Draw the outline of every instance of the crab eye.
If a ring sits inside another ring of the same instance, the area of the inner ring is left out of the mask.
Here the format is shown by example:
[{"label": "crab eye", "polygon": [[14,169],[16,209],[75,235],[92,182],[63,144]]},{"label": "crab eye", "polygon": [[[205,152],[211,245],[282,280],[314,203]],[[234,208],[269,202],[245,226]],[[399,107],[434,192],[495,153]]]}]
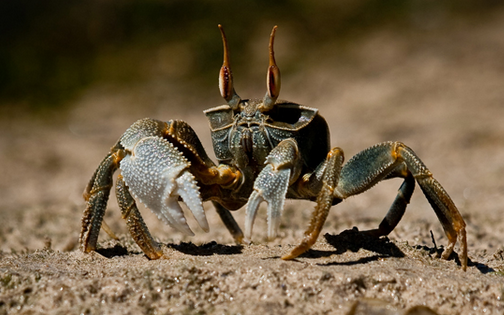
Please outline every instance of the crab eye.
[{"label": "crab eye", "polygon": [[274,26],[271,33],[270,37],[269,48],[269,65],[267,73],[267,92],[264,98],[264,109],[269,110],[273,108],[276,101],[279,95],[281,84],[281,78],[280,71],[276,63],[274,56],[274,49],[273,49],[275,33],[278,26]]},{"label": "crab eye", "polygon": [[241,99],[237,94],[234,89],[232,72],[230,66],[228,51],[228,46],[227,39],[224,32],[223,27],[219,24],[218,26],[220,30],[222,37],[224,49],[223,64],[220,70],[219,75],[219,87],[221,95],[227,102],[232,109],[236,110]]},{"label": "crab eye", "polygon": [[275,100],[278,98],[279,93],[281,84],[280,75],[280,71],[276,65],[270,65],[268,69],[267,77],[267,81],[268,95],[270,99]]}]

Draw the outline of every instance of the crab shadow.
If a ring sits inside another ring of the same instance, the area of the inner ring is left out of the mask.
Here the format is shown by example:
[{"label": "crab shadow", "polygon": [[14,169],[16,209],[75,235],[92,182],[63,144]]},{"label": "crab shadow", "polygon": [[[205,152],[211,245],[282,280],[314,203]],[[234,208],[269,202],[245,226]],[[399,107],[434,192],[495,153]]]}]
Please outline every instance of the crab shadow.
[{"label": "crab shadow", "polygon": [[382,237],[378,238],[370,235],[365,232],[360,231],[355,227],[352,229],[346,230],[337,235],[333,235],[326,233],[324,237],[328,243],[336,249],[335,251],[310,250],[299,257],[312,258],[316,258],[327,257],[335,254],[339,255],[348,251],[357,252],[361,249],[364,249],[376,253],[376,255],[361,258],[355,261],[351,261],[342,263],[328,263],[331,264],[341,264],[350,265],[367,263],[373,261],[386,257],[405,257],[405,254],[392,242],[386,237]]},{"label": "crab shadow", "polygon": [[337,235],[333,235],[326,233],[324,237],[328,243],[337,250],[332,254],[342,254],[348,251],[357,252],[361,249],[363,249],[374,252],[383,257],[405,257],[405,254],[392,242],[386,237],[375,237],[370,235],[364,231],[360,231],[355,227],[349,230],[346,230]]},{"label": "crab shadow", "polygon": [[[324,236],[327,242],[337,250],[333,251],[326,251],[310,250],[301,256],[307,258],[318,258],[330,256],[334,254],[342,254],[348,251],[357,252],[362,249],[377,253],[375,255],[361,258],[355,261],[341,262],[331,262],[323,265],[351,265],[362,264],[378,260],[382,258],[392,257],[401,258],[407,255],[395,244],[386,237],[382,237],[378,238],[370,235],[364,231],[360,231],[355,227],[349,230],[346,230],[337,235],[333,235],[326,233]],[[439,258],[444,250],[443,246],[437,247],[434,242],[434,247],[430,247],[423,245],[419,245],[413,246],[414,249],[427,252],[429,256]],[[477,268],[483,274],[496,271],[494,269],[485,264],[472,260],[468,257],[468,266]],[[461,266],[460,258],[454,250],[447,260],[453,260],[459,266]]]},{"label": "crab shadow", "polygon": [[223,245],[213,241],[208,243],[197,245],[191,242],[183,242],[179,244],[166,244],[167,247],[176,250],[185,254],[196,256],[210,256],[215,254],[220,255],[232,255],[241,254],[243,246],[239,245]]},{"label": "crab shadow", "polygon": [[[163,244],[167,247],[189,255],[198,256],[225,255],[233,255],[242,253],[242,245],[223,245],[213,241],[208,243],[197,245],[191,242],[183,242],[179,244]],[[107,258],[126,256],[133,254],[143,254],[142,252],[130,251],[124,246],[115,243],[114,247],[104,248],[100,248],[96,250],[97,253]]]},{"label": "crab shadow", "polygon": [[114,247],[106,248],[100,248],[96,250],[97,253],[107,258],[119,257],[124,256],[131,254],[132,253],[128,252],[127,248],[121,245],[115,243]]}]

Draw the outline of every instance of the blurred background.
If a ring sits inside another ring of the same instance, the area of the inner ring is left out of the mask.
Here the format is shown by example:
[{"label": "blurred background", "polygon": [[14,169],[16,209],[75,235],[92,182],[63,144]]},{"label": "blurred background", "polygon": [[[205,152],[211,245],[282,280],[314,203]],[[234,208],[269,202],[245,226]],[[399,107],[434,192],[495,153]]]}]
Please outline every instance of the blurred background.
[{"label": "blurred background", "polygon": [[[504,231],[501,223],[504,185],[504,5],[498,0],[437,1],[433,0],[253,1],[158,1],[154,0],[26,1],[2,0],[0,4],[0,198],[0,250],[43,248],[45,238],[50,236],[54,249],[73,249],[80,229],[80,218],[84,205],[81,194],[90,176],[118,137],[137,119],[150,117],[162,120],[182,119],[192,124],[212,157],[208,126],[202,111],[224,103],[218,92],[217,77],[222,61],[222,41],[216,24],[223,24],[228,37],[236,91],[244,98],[262,97],[265,92],[265,77],[268,59],[267,48],[271,27],[279,25],[275,42],[276,60],[282,72],[281,98],[319,109],[330,125],[333,145],[343,147],[347,158],[379,141],[401,140],[415,150],[451,195],[468,222],[470,245],[486,235],[485,246],[496,246]],[[332,211],[325,230],[335,233],[356,224],[376,226],[384,215],[401,182],[382,184],[367,194],[352,199]],[[283,234],[301,235],[312,205],[289,202],[285,211],[291,214],[282,225]],[[419,220],[427,225],[440,226],[424,197],[418,191],[404,220]],[[184,239],[144,211],[153,233],[164,241]],[[209,211],[215,234],[198,236],[202,240],[232,241],[213,212]],[[115,231],[126,232],[115,201],[112,197],[106,221]],[[483,229],[490,224],[495,228],[491,237]]]}]

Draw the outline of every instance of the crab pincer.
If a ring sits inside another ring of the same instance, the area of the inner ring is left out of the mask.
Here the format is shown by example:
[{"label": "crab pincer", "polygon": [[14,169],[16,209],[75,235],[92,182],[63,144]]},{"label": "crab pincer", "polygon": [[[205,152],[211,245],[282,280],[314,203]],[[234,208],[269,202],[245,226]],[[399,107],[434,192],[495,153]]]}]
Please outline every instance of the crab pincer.
[{"label": "crab pincer", "polygon": [[299,154],[296,141],[293,139],[286,139],[279,143],[279,145],[272,150],[266,159],[266,165],[259,174],[254,183],[254,189],[250,197],[247,205],[245,227],[245,235],[246,239],[250,240],[252,232],[252,228],[260,203],[266,201],[268,205],[267,211],[268,215],[268,239],[272,239],[276,237],[278,230],[286,196],[290,184],[297,179],[300,173]]},{"label": "crab pincer", "polygon": [[188,170],[190,163],[171,143],[159,137],[154,136],[143,138],[130,148],[131,154],[126,156],[121,162],[120,166],[124,179],[132,194],[158,216],[162,221],[187,235],[194,235],[187,223],[179,203],[179,196],[184,201],[203,230],[208,231],[208,225],[196,180]]}]

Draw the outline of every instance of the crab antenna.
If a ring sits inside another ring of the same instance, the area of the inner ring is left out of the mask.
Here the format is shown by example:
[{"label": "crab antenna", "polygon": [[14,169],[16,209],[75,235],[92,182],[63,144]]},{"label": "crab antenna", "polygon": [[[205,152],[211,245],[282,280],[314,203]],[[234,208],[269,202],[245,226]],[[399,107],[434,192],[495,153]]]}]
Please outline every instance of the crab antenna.
[{"label": "crab antenna", "polygon": [[223,64],[220,70],[219,77],[219,87],[221,95],[227,102],[232,109],[234,110],[238,109],[238,105],[241,99],[234,90],[233,83],[232,71],[231,71],[228,53],[228,45],[225,33],[224,32],[223,27],[219,24],[218,26],[220,30],[222,37],[224,49]]},{"label": "crab antenna", "polygon": [[270,37],[269,46],[269,65],[267,73],[267,92],[264,98],[263,107],[267,110],[272,109],[279,95],[281,84],[281,78],[280,71],[276,63],[274,56],[274,49],[273,49],[275,33],[278,26],[274,26],[271,33]]}]

